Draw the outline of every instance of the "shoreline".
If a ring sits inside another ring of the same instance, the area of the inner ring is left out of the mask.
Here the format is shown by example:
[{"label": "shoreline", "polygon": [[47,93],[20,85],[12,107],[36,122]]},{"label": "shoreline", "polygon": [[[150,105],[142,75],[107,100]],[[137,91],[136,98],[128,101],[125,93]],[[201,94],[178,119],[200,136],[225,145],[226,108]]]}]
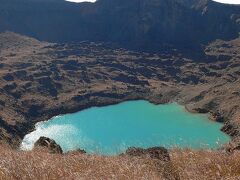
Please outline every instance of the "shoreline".
[{"label": "shoreline", "polygon": [[[43,122],[48,121],[58,116],[63,116],[67,114],[73,114],[78,112],[81,111],[96,107],[102,107],[115,105],[126,102],[131,101],[146,101],[152,104],[157,105],[163,104],[163,105],[172,103],[176,103],[184,108],[184,110],[190,113],[197,114],[206,114],[208,118],[209,121],[215,121],[222,124],[222,128],[219,130],[222,132],[228,136],[229,136],[230,140],[230,141],[225,144],[224,144],[220,147],[224,147],[229,143],[233,141],[233,137],[222,130],[223,126],[224,128],[224,123],[222,122],[220,122],[215,119],[213,119],[213,116],[211,112],[205,112],[203,113],[202,111],[198,112],[197,110],[193,110],[189,109],[187,105],[183,105],[183,104],[176,101],[171,101],[166,102],[145,98],[133,98],[129,99],[126,99],[114,102],[109,103],[105,102],[101,102],[100,104],[91,106],[86,106],[83,108],[79,110],[74,110],[63,113],[53,116],[47,120],[42,121],[38,121],[38,122],[34,124],[34,128],[26,134],[24,136],[22,139],[18,148],[20,148],[22,142],[25,136],[30,133],[34,131],[36,127],[36,124]],[[215,150],[219,150],[217,149],[212,149]]]}]

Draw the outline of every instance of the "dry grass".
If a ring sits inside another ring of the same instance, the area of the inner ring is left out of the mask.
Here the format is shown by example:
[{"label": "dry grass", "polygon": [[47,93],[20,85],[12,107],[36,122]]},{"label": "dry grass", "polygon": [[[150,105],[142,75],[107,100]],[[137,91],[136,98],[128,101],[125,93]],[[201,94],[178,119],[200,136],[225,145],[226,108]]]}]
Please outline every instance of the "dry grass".
[{"label": "dry grass", "polygon": [[200,151],[182,150],[171,150],[171,158],[174,168],[176,168],[181,179],[190,179],[203,180],[208,179],[206,180],[218,179],[229,180],[240,179],[240,152],[236,152],[232,154],[228,154],[223,152],[217,151],[208,151],[204,150]]},{"label": "dry grass", "polygon": [[16,179],[33,180],[38,179],[42,180],[53,179],[59,180],[60,179],[126,179],[184,179],[197,179],[201,180],[208,179],[240,179],[240,153],[236,153],[229,155],[220,152],[204,151],[180,150],[176,149],[170,151],[171,159],[171,163],[163,163],[146,157],[144,158],[124,156],[108,157],[93,155],[87,155],[76,153],[71,153],[63,155],[52,154],[42,151],[23,152],[14,150],[1,146],[0,147],[0,179]]},{"label": "dry grass", "polygon": [[155,162],[150,159],[146,158],[142,159],[140,158],[118,157],[107,157],[92,155],[86,155],[77,153],[65,154],[66,155],[51,154],[44,152],[37,151],[29,152],[19,152],[12,150],[6,148],[0,147],[0,179],[17,179],[32,180],[37,179],[41,180],[48,179],[57,179],[55,180],[64,179],[157,179],[159,176],[159,172],[155,164]]}]

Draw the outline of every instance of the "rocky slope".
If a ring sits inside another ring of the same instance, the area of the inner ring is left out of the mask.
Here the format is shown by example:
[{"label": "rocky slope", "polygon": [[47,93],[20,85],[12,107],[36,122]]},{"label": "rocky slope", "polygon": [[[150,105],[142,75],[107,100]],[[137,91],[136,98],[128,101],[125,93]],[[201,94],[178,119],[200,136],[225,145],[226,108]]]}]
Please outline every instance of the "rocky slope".
[{"label": "rocky slope", "polygon": [[192,49],[199,51],[202,49],[202,44],[207,44],[216,39],[222,39],[229,40],[239,37],[240,25],[240,6],[225,5],[209,0],[113,0],[99,0],[95,3],[81,3],[77,4],[63,1],[64,0],[0,0],[0,31],[11,31],[46,41],[55,42],[68,42],[72,41],[77,42],[85,40],[93,41],[112,42],[124,47],[134,49],[148,51],[168,51],[175,47],[187,50]]},{"label": "rocky slope", "polygon": [[165,103],[171,101],[175,101],[185,105],[188,110],[203,113],[210,112],[212,119],[226,123],[223,130],[234,137],[238,137],[240,133],[240,121],[239,117],[240,109],[240,81],[239,77],[240,61],[240,39],[229,41],[217,40],[205,47],[205,54],[194,59],[190,59],[178,51],[173,54],[161,53],[162,54],[140,53],[114,47],[110,44],[104,44],[87,42],[58,44],[54,43],[41,42],[31,38],[8,32],[0,34],[0,96],[1,138],[3,142],[8,142],[16,147],[27,132],[31,131],[35,123],[60,114],[78,111],[91,106],[99,106],[116,103],[126,100],[135,99],[145,99],[155,103]]}]

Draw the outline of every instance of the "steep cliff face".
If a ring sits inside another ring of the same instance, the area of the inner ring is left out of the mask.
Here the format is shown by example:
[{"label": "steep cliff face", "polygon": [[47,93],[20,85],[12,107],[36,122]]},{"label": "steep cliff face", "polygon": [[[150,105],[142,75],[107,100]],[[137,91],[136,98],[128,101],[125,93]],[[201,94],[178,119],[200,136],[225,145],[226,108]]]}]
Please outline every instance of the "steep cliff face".
[{"label": "steep cliff face", "polygon": [[184,49],[195,48],[200,48],[201,44],[205,44],[216,39],[232,39],[239,36],[240,26],[240,6],[236,6],[220,4],[212,1],[204,0],[131,0],[99,0],[95,3],[82,3],[78,4],[57,0],[48,1],[44,0],[0,0],[1,5],[0,10],[0,31],[9,30],[30,36],[41,40],[45,40],[53,42],[63,42],[88,40],[93,41],[113,42],[119,45],[140,50],[160,50],[171,47]]}]

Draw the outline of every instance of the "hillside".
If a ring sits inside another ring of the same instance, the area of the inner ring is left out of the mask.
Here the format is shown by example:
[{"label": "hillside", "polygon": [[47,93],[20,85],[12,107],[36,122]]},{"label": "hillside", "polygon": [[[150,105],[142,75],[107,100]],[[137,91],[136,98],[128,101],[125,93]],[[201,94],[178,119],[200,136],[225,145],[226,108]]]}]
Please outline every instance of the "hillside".
[{"label": "hillside", "polygon": [[210,112],[212,118],[218,121],[225,122],[223,130],[234,137],[239,137],[239,105],[240,99],[239,92],[240,88],[239,73],[240,61],[239,55],[240,41],[237,39],[230,41],[222,41],[218,40],[208,45],[205,49],[206,54],[198,59],[188,59],[184,54],[178,53],[175,55],[163,53],[159,54],[140,53],[119,48],[115,48],[109,44],[105,44],[86,42],[75,43],[55,44],[43,42],[27,37],[8,32],[0,34],[0,42],[4,42],[1,46],[1,52],[0,97],[1,101],[0,106],[0,112],[2,128],[1,136],[5,142],[6,140],[16,147],[25,134],[33,129],[36,122],[48,119],[56,115],[78,111],[87,107],[118,103],[125,100],[138,99],[145,99],[155,103],[165,103],[170,101],[174,101],[184,105],[190,111],[205,112]]},{"label": "hillside", "polygon": [[55,42],[77,42],[85,40],[107,42],[111,42],[124,47],[144,51],[170,51],[173,47],[186,50],[193,49],[199,52],[202,50],[202,44],[206,44],[216,39],[230,40],[239,37],[240,25],[240,6],[226,5],[209,0],[196,0],[192,1],[182,0],[113,0],[99,0],[95,3],[81,3],[77,4],[60,0],[54,0],[50,1],[42,0],[0,0],[1,5],[0,10],[0,31],[10,31],[33,37],[40,40]]}]

